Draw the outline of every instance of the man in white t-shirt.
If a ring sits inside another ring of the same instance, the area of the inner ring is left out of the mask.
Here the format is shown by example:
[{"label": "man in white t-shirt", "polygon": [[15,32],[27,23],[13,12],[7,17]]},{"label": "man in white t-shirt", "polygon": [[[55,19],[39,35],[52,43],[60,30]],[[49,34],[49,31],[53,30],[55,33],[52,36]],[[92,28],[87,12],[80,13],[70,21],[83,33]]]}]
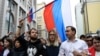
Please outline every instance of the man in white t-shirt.
[{"label": "man in white t-shirt", "polygon": [[75,37],[76,31],[76,29],[72,26],[67,26],[66,29],[66,36],[69,38],[61,44],[59,54],[58,56],[86,56],[88,53],[88,47],[86,43],[82,40],[78,39]]}]

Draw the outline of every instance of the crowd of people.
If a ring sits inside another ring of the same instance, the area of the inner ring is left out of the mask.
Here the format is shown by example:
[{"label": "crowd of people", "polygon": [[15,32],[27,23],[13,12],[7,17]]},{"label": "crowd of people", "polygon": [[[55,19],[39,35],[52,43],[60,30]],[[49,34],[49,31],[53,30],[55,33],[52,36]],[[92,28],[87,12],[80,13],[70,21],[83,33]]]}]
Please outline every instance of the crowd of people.
[{"label": "crowd of people", "polygon": [[48,36],[47,40],[42,38],[38,38],[38,30],[34,28],[31,29],[27,32],[22,33],[21,31],[23,24],[23,20],[20,20],[19,23],[17,31],[14,36],[15,37],[10,38],[9,35],[13,33],[9,33],[0,39],[0,56],[100,56],[100,37],[98,36],[93,36],[95,37],[82,35],[81,34],[80,39],[75,36],[76,32],[76,29],[72,26],[68,26],[67,25],[66,30],[65,32],[68,39],[67,38],[64,42],[60,42],[59,40],[59,37],[56,31],[54,30],[52,30],[48,32]]},{"label": "crowd of people", "polygon": [[89,55],[92,56],[100,56],[100,36],[94,36],[88,35],[90,36],[82,35],[81,34],[80,39],[81,39],[85,41],[88,46]]}]

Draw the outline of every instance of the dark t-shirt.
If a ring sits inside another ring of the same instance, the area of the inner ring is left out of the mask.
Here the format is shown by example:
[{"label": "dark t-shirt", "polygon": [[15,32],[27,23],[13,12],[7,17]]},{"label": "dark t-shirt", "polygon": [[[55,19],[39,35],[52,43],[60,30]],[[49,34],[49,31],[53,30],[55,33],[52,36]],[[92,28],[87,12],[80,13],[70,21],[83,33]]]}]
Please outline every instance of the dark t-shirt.
[{"label": "dark t-shirt", "polygon": [[47,55],[50,56],[58,56],[60,44],[59,46],[54,46],[52,45],[50,46],[45,47],[48,49],[46,49],[47,51]]},{"label": "dark t-shirt", "polygon": [[42,55],[43,56],[47,56],[46,51],[46,46],[41,43],[40,39],[37,39],[37,41],[32,43],[33,42],[28,42],[28,43],[27,47],[28,45],[27,51],[29,56],[38,56]]},{"label": "dark t-shirt", "polygon": [[[47,56],[46,50],[46,46],[42,44],[41,40],[39,39],[38,39],[34,42],[28,41],[30,42],[25,41],[25,43],[23,43],[26,47],[27,50],[26,51],[28,56],[38,56],[42,55],[43,56]],[[24,39],[24,35],[23,33],[20,37],[20,38],[26,40]]]}]

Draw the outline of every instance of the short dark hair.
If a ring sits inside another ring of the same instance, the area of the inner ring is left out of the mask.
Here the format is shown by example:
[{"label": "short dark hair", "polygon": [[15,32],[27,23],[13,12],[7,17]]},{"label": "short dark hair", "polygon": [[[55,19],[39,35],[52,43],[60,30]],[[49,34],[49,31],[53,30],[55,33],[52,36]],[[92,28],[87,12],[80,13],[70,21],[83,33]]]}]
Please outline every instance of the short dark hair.
[{"label": "short dark hair", "polygon": [[33,30],[37,31],[38,34],[38,30],[34,28],[33,28],[29,30],[29,34],[31,34],[32,29]]},{"label": "short dark hair", "polygon": [[81,36],[80,34],[80,39],[87,37],[86,36],[82,34]]},{"label": "short dark hair", "polygon": [[90,35],[88,36],[85,37],[87,38],[92,38],[92,36]]},{"label": "short dark hair", "polygon": [[7,38],[3,39],[9,42],[9,47],[7,48],[11,49],[13,47],[12,43],[13,44],[11,39]]},{"label": "short dark hair", "polygon": [[76,34],[76,28],[72,26],[68,26],[65,28],[69,28],[70,27],[73,32],[74,30]]},{"label": "short dark hair", "polygon": [[94,39],[100,41],[100,36],[94,36],[93,41]]}]

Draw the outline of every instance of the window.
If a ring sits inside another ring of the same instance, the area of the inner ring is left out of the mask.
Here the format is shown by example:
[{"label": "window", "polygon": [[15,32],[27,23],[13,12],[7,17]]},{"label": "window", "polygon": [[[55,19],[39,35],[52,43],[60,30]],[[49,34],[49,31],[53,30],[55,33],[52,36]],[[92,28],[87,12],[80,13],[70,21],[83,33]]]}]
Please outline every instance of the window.
[{"label": "window", "polygon": [[9,32],[14,32],[15,31],[14,24],[14,17],[12,13],[7,12],[6,14],[5,27],[5,32],[7,33],[9,29]]},{"label": "window", "polygon": [[30,6],[28,4],[27,6],[27,10],[29,11],[30,10]]},{"label": "window", "polygon": [[17,10],[17,4],[11,0],[12,1],[7,1],[6,4],[7,4],[7,8],[10,8],[8,9],[15,13]]},{"label": "window", "polygon": [[21,8],[19,10],[19,17],[24,18],[26,15],[25,11]]},{"label": "window", "polygon": [[26,0],[22,0],[22,4],[26,7]]},{"label": "window", "polygon": [[14,11],[16,10],[16,5],[17,4],[13,3],[11,5],[11,10]]},{"label": "window", "polygon": [[31,6],[32,8],[32,4],[31,0],[28,0],[27,9],[28,10],[30,10]]}]

